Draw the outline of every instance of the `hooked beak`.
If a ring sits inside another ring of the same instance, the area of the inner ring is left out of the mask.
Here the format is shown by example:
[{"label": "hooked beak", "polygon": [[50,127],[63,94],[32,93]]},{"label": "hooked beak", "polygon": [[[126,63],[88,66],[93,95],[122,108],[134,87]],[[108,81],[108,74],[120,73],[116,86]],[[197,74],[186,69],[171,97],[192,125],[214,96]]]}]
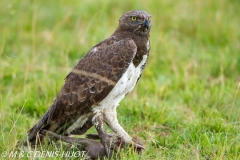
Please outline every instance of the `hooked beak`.
[{"label": "hooked beak", "polygon": [[148,31],[150,28],[150,21],[147,19],[145,19],[143,23],[143,27],[145,27]]}]

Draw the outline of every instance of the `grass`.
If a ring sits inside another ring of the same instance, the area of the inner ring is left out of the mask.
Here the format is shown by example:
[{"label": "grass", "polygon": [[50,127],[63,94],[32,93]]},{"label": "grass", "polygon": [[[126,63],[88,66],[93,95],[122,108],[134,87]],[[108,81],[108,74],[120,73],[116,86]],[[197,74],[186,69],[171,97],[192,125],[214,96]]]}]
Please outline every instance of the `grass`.
[{"label": "grass", "polygon": [[107,0],[97,1],[65,0],[39,1],[35,0],[31,1],[13,1],[1,0],[0,5],[0,135],[0,152],[19,150],[14,147],[18,140],[23,140],[29,128],[35,124],[49,107],[64,83],[64,78],[86,52],[95,44],[111,35],[118,25],[118,18],[126,11],[136,9],[142,9],[147,11],[152,15],[151,52],[146,70],[134,91],[123,100],[118,108],[118,116],[120,123],[131,134],[139,137],[145,142],[146,150],[140,155],[131,152],[122,154],[122,159],[240,159],[240,45],[240,19],[239,0],[213,0],[157,1],[113,1]]}]

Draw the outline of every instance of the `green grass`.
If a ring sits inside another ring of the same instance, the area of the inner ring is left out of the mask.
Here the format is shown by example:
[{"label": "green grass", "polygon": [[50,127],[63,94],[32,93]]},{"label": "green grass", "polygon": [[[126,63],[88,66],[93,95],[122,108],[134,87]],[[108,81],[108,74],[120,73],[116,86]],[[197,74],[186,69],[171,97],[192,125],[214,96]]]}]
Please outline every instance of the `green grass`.
[{"label": "green grass", "polygon": [[95,44],[111,35],[117,27],[119,17],[128,10],[141,9],[148,11],[152,15],[151,52],[146,70],[133,92],[123,100],[118,108],[118,116],[120,123],[130,135],[136,135],[144,141],[146,149],[141,155],[134,153],[122,153],[122,159],[240,159],[240,28],[239,8],[240,0],[200,0],[194,1],[190,0],[180,1],[169,0],[153,1],[140,0],[126,1],[118,1],[104,0],[100,1],[62,0],[40,1],[34,0],[16,1],[1,0],[0,5],[0,146],[0,152],[17,150],[15,146],[18,140],[23,140],[27,132],[40,118],[49,107],[63,85],[65,77],[85,53]]}]

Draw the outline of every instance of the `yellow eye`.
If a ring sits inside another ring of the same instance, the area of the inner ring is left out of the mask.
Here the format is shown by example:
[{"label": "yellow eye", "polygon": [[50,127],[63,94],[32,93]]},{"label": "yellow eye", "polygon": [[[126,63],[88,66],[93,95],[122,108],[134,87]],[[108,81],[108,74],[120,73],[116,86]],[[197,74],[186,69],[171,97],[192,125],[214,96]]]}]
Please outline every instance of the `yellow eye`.
[{"label": "yellow eye", "polygon": [[136,16],[132,16],[132,21],[136,21],[137,17],[136,19]]},{"label": "yellow eye", "polygon": [[151,21],[151,18],[149,16],[148,21]]}]

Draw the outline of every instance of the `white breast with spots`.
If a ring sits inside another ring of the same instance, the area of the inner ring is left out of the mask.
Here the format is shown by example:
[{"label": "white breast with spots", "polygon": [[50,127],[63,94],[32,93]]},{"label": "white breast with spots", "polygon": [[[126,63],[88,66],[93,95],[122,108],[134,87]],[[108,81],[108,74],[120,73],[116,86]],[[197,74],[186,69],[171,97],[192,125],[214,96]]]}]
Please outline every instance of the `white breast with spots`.
[{"label": "white breast with spots", "polygon": [[101,110],[102,110],[107,107],[117,107],[119,103],[125,96],[127,94],[132,91],[138,80],[138,79],[142,73],[143,72],[142,67],[146,62],[147,58],[147,55],[144,55],[142,60],[138,66],[136,68],[133,63],[131,63],[126,71],[119,80],[116,84],[115,86],[105,99],[100,102],[98,106],[94,106],[93,109],[94,112],[98,112]]}]

